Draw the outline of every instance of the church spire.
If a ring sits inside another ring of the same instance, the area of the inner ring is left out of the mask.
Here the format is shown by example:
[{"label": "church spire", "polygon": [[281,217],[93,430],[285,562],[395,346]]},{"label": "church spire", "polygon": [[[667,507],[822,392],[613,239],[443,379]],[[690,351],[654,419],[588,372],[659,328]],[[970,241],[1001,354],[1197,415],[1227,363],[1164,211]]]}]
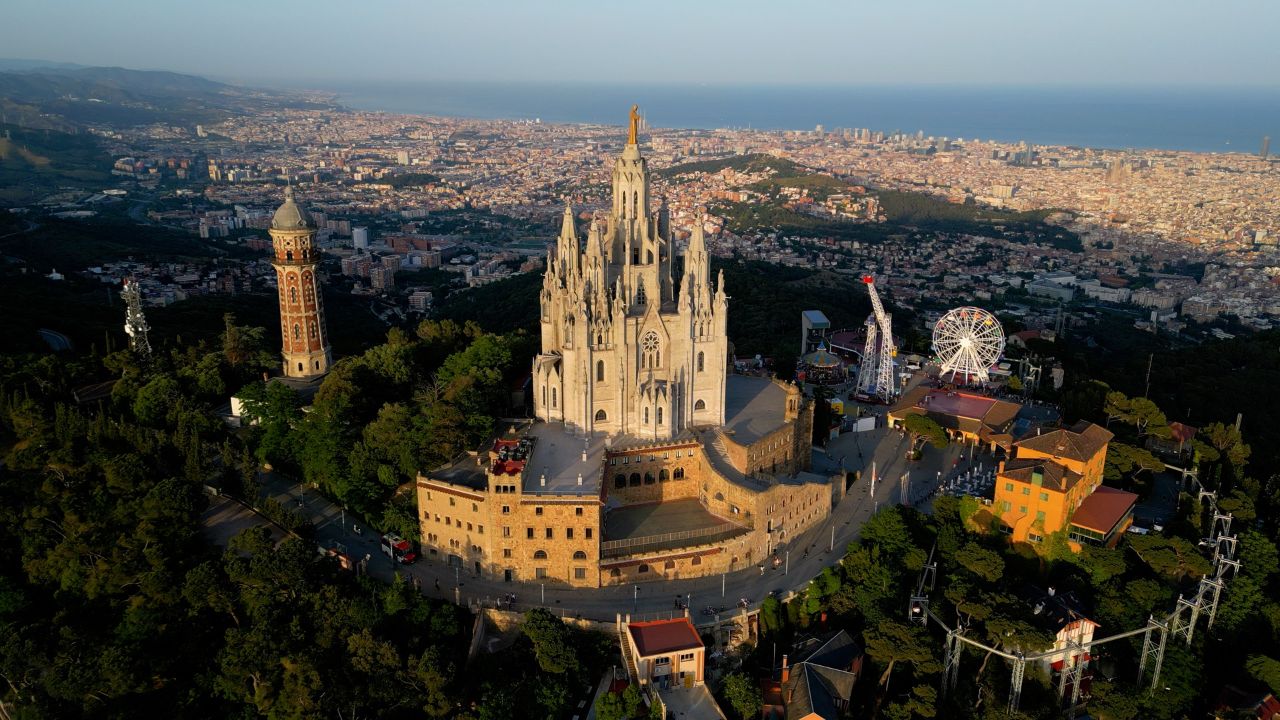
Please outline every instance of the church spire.
[{"label": "church spire", "polygon": [[558,241],[558,259],[565,268],[571,271],[576,271],[578,263],[579,248],[574,216],[571,204],[566,200],[562,221],[562,226]]}]

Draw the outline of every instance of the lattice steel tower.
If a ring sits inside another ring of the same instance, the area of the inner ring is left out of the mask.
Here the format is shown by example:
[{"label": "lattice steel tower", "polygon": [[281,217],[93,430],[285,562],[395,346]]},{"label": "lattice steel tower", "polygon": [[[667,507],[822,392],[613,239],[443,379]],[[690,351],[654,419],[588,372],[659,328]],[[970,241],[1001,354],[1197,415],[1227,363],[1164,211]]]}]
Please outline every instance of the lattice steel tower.
[{"label": "lattice steel tower", "polygon": [[121,292],[121,297],[126,301],[126,318],[124,328],[126,333],[129,337],[130,347],[138,356],[145,358],[151,355],[151,349],[148,336],[149,328],[141,306],[141,292],[136,280],[126,277]]}]

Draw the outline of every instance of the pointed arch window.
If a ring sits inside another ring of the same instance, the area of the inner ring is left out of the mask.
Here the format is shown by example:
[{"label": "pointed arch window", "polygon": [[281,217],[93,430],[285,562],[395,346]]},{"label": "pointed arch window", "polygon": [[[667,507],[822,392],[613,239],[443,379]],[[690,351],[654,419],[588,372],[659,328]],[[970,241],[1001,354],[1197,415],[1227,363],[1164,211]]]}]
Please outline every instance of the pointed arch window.
[{"label": "pointed arch window", "polygon": [[706,405],[704,400],[700,399],[695,402],[694,407],[694,411],[701,411],[706,409]]},{"label": "pointed arch window", "polygon": [[552,387],[551,392],[551,407],[554,408],[558,407],[557,388]]},{"label": "pointed arch window", "polygon": [[607,420],[607,414],[605,410],[601,409],[596,412],[595,417],[595,422],[603,422]]},{"label": "pointed arch window", "polygon": [[291,303],[297,303],[297,291],[296,287],[289,287],[289,297]]},{"label": "pointed arch window", "polygon": [[293,337],[295,341],[301,340],[301,330],[300,325],[296,324],[293,327]]},{"label": "pointed arch window", "polygon": [[663,415],[663,407],[656,407],[656,423],[661,426],[664,422]]},{"label": "pointed arch window", "polygon": [[641,347],[643,353],[642,358],[642,367],[647,368],[656,368],[660,366],[661,350],[659,337],[655,332],[650,331],[642,338]]},{"label": "pointed arch window", "polygon": [[697,356],[696,365],[697,372],[702,373],[704,370],[705,356],[704,352],[700,351]]},{"label": "pointed arch window", "polygon": [[650,415],[649,412],[649,408],[646,406],[643,411],[643,420],[644,424],[648,424]]},{"label": "pointed arch window", "polygon": [[605,379],[605,365],[603,360],[598,360],[596,364],[596,382],[603,382]]}]

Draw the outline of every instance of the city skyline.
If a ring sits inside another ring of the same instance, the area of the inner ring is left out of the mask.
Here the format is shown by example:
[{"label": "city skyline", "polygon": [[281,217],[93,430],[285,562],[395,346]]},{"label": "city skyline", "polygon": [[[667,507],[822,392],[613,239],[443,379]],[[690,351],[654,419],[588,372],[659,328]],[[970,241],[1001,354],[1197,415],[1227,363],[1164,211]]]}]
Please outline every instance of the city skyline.
[{"label": "city skyline", "polygon": [[[1258,2],[1232,3],[1205,14],[1201,5],[1189,3],[1076,4],[1069,15],[1047,17],[1038,6],[999,2],[977,2],[961,12],[936,1],[916,3],[910,11],[880,6],[837,6],[824,3],[731,5],[718,0],[687,8],[668,1],[612,8],[606,14],[583,2],[528,7],[508,2],[488,2],[446,7],[402,4],[366,7],[357,15],[340,3],[275,2],[264,8],[237,1],[198,8],[134,0],[106,5],[83,2],[50,3],[14,2],[0,37],[8,56],[58,62],[173,70],[246,83],[313,83],[363,81],[545,81],[634,83],[781,84],[961,84],[1067,86],[1251,86],[1276,88],[1280,54],[1265,32],[1280,21],[1280,7]],[[279,39],[283,28],[301,39],[295,50],[280,52]]]}]

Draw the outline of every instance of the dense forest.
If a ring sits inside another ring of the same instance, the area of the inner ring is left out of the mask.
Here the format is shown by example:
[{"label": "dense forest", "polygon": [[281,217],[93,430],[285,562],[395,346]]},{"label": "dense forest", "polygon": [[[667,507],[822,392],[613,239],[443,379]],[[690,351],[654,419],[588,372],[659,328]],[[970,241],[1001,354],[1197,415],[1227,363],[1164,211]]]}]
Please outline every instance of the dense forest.
[{"label": "dense forest", "polygon": [[[579,687],[578,670],[602,667],[612,650],[611,639],[567,627],[545,611],[533,611],[513,647],[479,660],[474,672],[462,673],[472,622],[469,612],[450,603],[425,599],[406,582],[383,583],[341,569],[337,561],[317,554],[304,525],[262,508],[292,531],[279,542],[265,527],[244,531],[225,548],[212,546],[201,530],[206,486],[252,500],[263,461],[312,481],[379,529],[413,532],[412,495],[397,500],[396,490],[421,467],[429,467],[489,433],[495,413],[508,407],[507,383],[530,351],[526,334],[492,335],[471,324],[424,321],[413,336],[393,329],[384,342],[334,365],[304,417],[292,389],[254,379],[276,364],[260,328],[241,326],[229,315],[221,334],[142,358],[125,349],[104,356],[0,355],[0,430],[4,453],[0,484],[0,679],[0,706],[13,718],[255,717],[286,718],[445,717],[487,719],[559,717]],[[224,426],[215,410],[236,387],[256,425],[237,431]],[[77,404],[74,389],[102,379],[114,380],[108,398]]]},{"label": "dense forest", "polygon": [[[1011,669],[1007,661],[971,648],[964,651],[957,686],[945,698],[940,695],[944,632],[935,622],[924,626],[907,622],[907,609],[929,558],[937,563],[937,584],[928,595],[932,610],[952,627],[963,627],[967,636],[1006,652],[1032,653],[1051,648],[1054,634],[1027,599],[1029,588],[1051,589],[1078,598],[1100,627],[1098,637],[1144,627],[1149,613],[1161,618],[1172,610],[1179,593],[1190,593],[1211,566],[1197,543],[1209,533],[1207,508],[1185,493],[1164,534],[1125,535],[1117,549],[1088,546],[1074,554],[1059,533],[1038,546],[1012,546],[989,528],[989,518],[976,500],[939,496],[929,516],[905,507],[884,508],[863,527],[860,540],[850,545],[841,563],[818,576],[801,597],[783,604],[770,597],[761,608],[765,639],[743,666],[745,676],[766,675],[774,664],[770,647],[787,648],[792,638],[823,629],[845,628],[862,639],[872,666],[855,692],[853,715],[899,719],[942,717],[1006,718]],[[1194,450],[1206,485],[1219,493],[1219,509],[1235,514],[1241,571],[1228,585],[1212,629],[1201,623],[1191,644],[1169,640],[1158,687],[1152,693],[1137,675],[1142,636],[1094,648],[1088,713],[1109,720],[1201,717],[1214,710],[1228,685],[1249,693],[1280,689],[1280,661],[1275,650],[1280,637],[1280,555],[1277,551],[1280,480],[1259,481],[1250,472],[1251,449],[1230,424],[1206,427]],[[1076,406],[1091,420],[1107,424],[1118,434],[1107,460],[1107,483],[1137,489],[1164,465],[1141,445],[1145,437],[1167,435],[1167,418],[1153,402],[1098,386],[1091,402]],[[1028,666],[1017,718],[1055,718],[1063,715],[1056,684],[1041,666]],[[751,709],[753,699],[740,693],[727,701]]]}]

